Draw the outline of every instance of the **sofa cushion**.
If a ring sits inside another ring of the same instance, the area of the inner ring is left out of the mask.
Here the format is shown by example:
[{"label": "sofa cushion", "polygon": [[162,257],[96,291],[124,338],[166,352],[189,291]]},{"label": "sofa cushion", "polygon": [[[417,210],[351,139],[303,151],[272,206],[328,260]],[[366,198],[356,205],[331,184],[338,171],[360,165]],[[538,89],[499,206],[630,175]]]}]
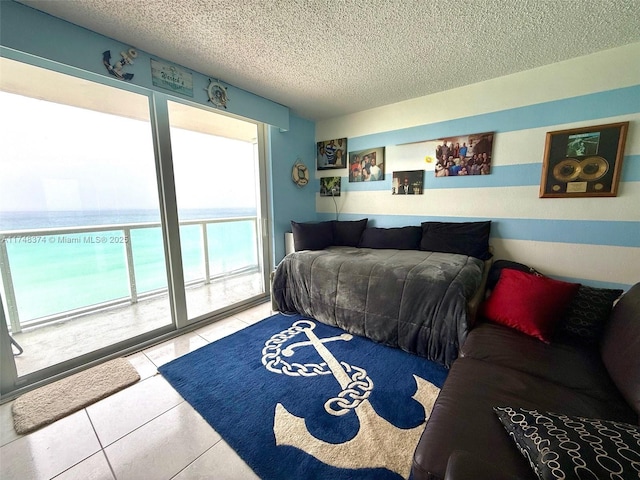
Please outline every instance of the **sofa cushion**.
[{"label": "sofa cushion", "polygon": [[488,299],[481,305],[479,314],[497,323],[508,326],[546,342],[551,340],[555,326],[578,290],[579,284],[565,282],[520,271],[509,269],[503,269],[497,284]]},{"label": "sofa cushion", "polygon": [[540,479],[549,480],[561,478],[638,478],[640,471],[640,427],[625,423],[571,416],[520,408],[500,407],[494,409],[503,426]]},{"label": "sofa cushion", "polygon": [[433,409],[415,452],[412,471],[416,480],[423,480],[435,477],[444,478],[448,458],[455,450],[463,450],[483,461],[497,464],[507,471],[524,479],[536,479],[525,459],[513,445],[492,409],[496,406],[509,406],[548,411],[562,411],[568,415],[608,419],[629,423],[635,422],[635,416],[628,406],[613,404],[514,369],[471,358],[459,358],[453,365]]},{"label": "sofa cushion", "polygon": [[405,226],[407,227],[384,228],[365,228],[358,247],[365,248],[388,249],[411,250],[418,250],[422,233],[420,227],[414,226]]},{"label": "sofa cushion", "polygon": [[590,346],[596,346],[600,341],[604,327],[610,315],[615,301],[624,291],[619,289],[611,289],[597,288],[581,285],[577,293],[571,302],[563,319],[558,323],[555,337],[560,340]]},{"label": "sofa cushion", "polygon": [[461,254],[478,258],[484,260],[489,260],[492,256],[489,250],[489,240],[491,225],[491,221],[485,221],[483,222],[423,222],[421,225],[422,231],[419,249],[427,251]]},{"label": "sofa cushion", "polygon": [[458,450],[452,453],[448,460],[446,474],[444,480],[466,480],[470,479],[477,480],[519,480],[519,477],[515,477],[509,472],[502,469],[500,465],[497,465],[493,462],[482,461],[467,452]]},{"label": "sofa cushion", "polygon": [[333,242],[333,246],[348,246],[357,247],[360,241],[362,234],[367,225],[368,219],[365,218],[361,220],[351,221],[334,221],[333,224],[334,229]]},{"label": "sofa cushion", "polygon": [[613,381],[627,401],[640,417],[640,282],[625,293],[614,307],[604,333],[601,345],[601,355],[606,368]]},{"label": "sofa cushion", "polygon": [[334,227],[332,221],[313,223],[300,223],[292,221],[291,222],[295,251],[308,250],[322,250],[329,246],[333,245]]},{"label": "sofa cushion", "polygon": [[580,393],[622,406],[624,401],[611,380],[597,351],[584,347],[580,348],[570,344],[554,342],[547,344],[511,328],[487,322],[479,322],[470,332],[460,351],[461,356],[481,360],[517,370],[575,390]]}]

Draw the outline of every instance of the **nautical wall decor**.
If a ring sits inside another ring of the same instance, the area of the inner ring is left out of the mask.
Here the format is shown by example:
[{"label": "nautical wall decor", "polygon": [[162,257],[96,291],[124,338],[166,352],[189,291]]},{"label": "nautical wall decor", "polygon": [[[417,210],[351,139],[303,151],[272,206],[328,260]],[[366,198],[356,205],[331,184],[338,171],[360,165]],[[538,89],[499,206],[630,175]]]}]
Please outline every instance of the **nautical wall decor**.
[{"label": "nautical wall decor", "polygon": [[128,50],[120,53],[121,59],[112,65],[111,64],[111,51],[109,50],[103,52],[103,63],[109,73],[119,79],[124,80],[131,80],[134,76],[134,74],[128,73],[123,73],[122,69],[126,65],[133,64],[133,59],[137,58],[137,51],[130,47]]},{"label": "nautical wall decor", "polygon": [[167,64],[153,59],[151,59],[151,69],[153,85],[170,90],[174,92],[193,97],[193,81],[191,73],[174,65]]},{"label": "nautical wall decor", "polygon": [[229,101],[227,93],[227,88],[218,81],[216,81],[209,79],[209,84],[206,89],[208,96],[208,100],[215,106],[219,108],[222,107],[226,109],[227,107],[227,102]]},{"label": "nautical wall decor", "polygon": [[292,170],[292,181],[299,187],[303,187],[307,185],[310,179],[309,171],[306,165],[298,158],[294,164]]}]

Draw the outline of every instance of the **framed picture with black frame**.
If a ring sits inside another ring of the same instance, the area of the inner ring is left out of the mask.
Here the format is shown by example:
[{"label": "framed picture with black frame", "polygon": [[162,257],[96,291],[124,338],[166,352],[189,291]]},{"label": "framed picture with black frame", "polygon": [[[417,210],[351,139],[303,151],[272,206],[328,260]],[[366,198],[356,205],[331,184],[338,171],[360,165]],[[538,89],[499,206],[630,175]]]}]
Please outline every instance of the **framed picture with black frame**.
[{"label": "framed picture with black frame", "polygon": [[549,132],[547,132],[539,197],[544,198],[598,197],[607,197],[616,196],[622,167],[625,143],[629,122],[624,122]]},{"label": "framed picture with black frame", "polygon": [[339,139],[334,139],[326,141],[317,142],[317,170],[343,169],[347,167],[347,138],[343,138]]}]

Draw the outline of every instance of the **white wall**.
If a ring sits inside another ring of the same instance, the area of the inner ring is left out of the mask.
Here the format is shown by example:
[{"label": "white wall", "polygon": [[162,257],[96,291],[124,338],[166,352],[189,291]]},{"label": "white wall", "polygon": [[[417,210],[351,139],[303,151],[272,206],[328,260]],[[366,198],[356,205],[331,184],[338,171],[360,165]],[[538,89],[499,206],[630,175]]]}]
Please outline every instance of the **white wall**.
[{"label": "white wall", "polygon": [[[436,94],[316,123],[316,141],[347,137],[349,151],[386,146],[385,181],[349,184],[347,169],[318,172],[317,176],[342,176],[342,194],[338,200],[341,220],[369,217],[376,226],[416,225],[422,221],[438,219],[452,221],[492,220],[492,243],[497,258],[513,259],[536,267],[547,274],[596,286],[619,286],[626,288],[640,280],[640,42],[622,47]],[[610,198],[538,198],[546,132],[623,121],[630,121],[618,196]],[[413,149],[400,144],[489,131],[495,132],[491,175],[461,178],[433,178],[434,164],[425,162],[426,151],[418,144]],[[391,196],[392,171],[425,169],[425,194],[418,196]],[[336,218],[332,199],[316,196],[316,208],[319,218]]]}]

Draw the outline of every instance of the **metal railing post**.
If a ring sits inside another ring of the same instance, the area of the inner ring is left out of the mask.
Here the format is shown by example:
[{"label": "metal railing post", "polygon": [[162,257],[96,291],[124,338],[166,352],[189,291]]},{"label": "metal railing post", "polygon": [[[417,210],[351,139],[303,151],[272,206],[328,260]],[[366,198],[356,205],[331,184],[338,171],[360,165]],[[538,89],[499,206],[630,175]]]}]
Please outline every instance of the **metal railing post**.
[{"label": "metal railing post", "polygon": [[6,236],[0,234],[0,271],[6,297],[8,315],[11,326],[12,333],[17,333],[21,332],[21,327],[17,305],[9,260],[9,257],[6,245]]},{"label": "metal railing post", "polygon": [[138,299],[137,288],[136,283],[134,262],[131,236],[131,232],[130,228],[124,228],[123,230],[128,272],[129,284],[130,295],[131,303],[137,303]]},{"label": "metal railing post", "polygon": [[203,222],[201,226],[202,228],[203,253],[204,258],[205,276],[205,284],[210,284],[211,282],[209,262],[208,241],[207,227],[207,223]]}]

